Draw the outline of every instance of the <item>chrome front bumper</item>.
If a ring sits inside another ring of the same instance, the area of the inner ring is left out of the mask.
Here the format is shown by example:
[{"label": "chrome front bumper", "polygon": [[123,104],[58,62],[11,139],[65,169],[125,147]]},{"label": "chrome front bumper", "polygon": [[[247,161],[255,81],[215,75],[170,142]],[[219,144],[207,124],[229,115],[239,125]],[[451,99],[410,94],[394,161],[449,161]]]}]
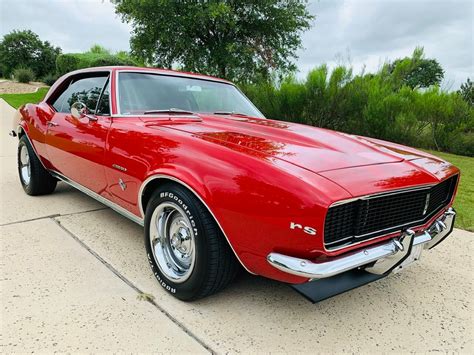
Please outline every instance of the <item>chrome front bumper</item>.
[{"label": "chrome front bumper", "polygon": [[424,249],[432,249],[449,235],[453,228],[456,213],[453,208],[449,208],[428,228],[424,231],[416,233],[409,229],[402,233],[400,237],[392,239],[385,243],[367,247],[341,256],[323,260],[319,262],[289,256],[277,253],[270,253],[267,257],[268,262],[274,267],[289,274],[305,277],[311,279],[321,279],[331,277],[353,269],[362,268],[366,271],[380,275],[387,274],[402,267],[404,262],[410,255],[415,246],[418,250],[422,244]]}]

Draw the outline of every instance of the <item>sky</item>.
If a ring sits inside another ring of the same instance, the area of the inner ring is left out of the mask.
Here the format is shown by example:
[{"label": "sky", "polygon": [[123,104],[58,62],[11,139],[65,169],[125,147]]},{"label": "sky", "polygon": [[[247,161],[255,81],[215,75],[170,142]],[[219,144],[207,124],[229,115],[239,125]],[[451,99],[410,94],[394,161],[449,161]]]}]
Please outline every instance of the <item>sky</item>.
[{"label": "sky", "polygon": [[[298,77],[304,77],[310,69],[327,62],[330,68],[340,64],[351,65],[356,73],[361,71],[370,72],[376,71],[385,61],[410,55],[416,46],[423,46],[427,57],[437,59],[445,70],[445,79],[441,87],[448,90],[455,90],[469,77],[474,78],[474,45],[473,41],[474,25],[474,1],[469,0],[319,0],[311,0],[308,6],[309,10],[316,18],[313,23],[313,27],[302,36],[303,47],[299,52],[296,61],[299,71]],[[107,0],[0,0],[0,37],[14,29],[30,29],[38,34],[40,38],[62,48],[64,52],[79,52],[87,50],[94,44],[99,44],[113,51],[128,50],[131,28],[128,24],[124,24],[114,11],[114,5]]]}]

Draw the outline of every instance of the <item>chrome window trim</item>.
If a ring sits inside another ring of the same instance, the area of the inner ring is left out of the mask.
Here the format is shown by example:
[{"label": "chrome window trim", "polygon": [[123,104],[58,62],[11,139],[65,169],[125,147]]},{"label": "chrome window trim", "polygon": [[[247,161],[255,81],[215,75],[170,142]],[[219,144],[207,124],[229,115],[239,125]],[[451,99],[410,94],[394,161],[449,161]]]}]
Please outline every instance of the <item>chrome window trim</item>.
[{"label": "chrome window trim", "polygon": [[111,98],[110,92],[109,93],[109,99],[108,97],[109,105],[109,113],[107,114],[99,114],[98,116],[97,112],[99,105],[99,104],[102,99],[106,88],[109,86],[109,91],[112,91],[111,90],[112,86],[111,85],[111,81],[112,77],[110,73],[102,89],[94,111],[94,116],[110,117],[112,113]]},{"label": "chrome window trim", "polygon": [[239,257],[221,225],[216,217],[210,208],[200,195],[191,187],[187,184],[181,180],[172,176],[164,174],[156,174],[149,177],[141,184],[138,195],[138,202],[139,208],[142,218],[144,218],[144,210],[142,204],[142,199],[143,193],[147,185],[152,181],[160,178],[165,179],[171,180],[185,187],[197,197],[206,208],[216,222],[219,228],[226,239],[229,246],[237,259],[244,269],[251,274],[256,275],[256,274],[248,269],[244,264]]},{"label": "chrome window trim", "polygon": [[[109,73],[107,77],[106,83],[112,79],[113,71],[110,69],[105,69],[102,71],[103,70],[93,71],[85,71],[78,73],[72,74],[68,76],[62,81],[68,80],[72,78],[77,75],[85,74],[90,73]],[[59,88],[58,88],[50,95],[48,95],[48,100],[45,101],[55,113],[66,113],[68,112],[63,112],[56,110],[56,108],[50,103],[48,101],[50,98]],[[104,117],[111,117],[112,115],[112,95],[109,95],[109,100],[110,114],[108,115],[101,115]],[[72,81],[68,84],[68,88],[72,83]],[[61,92],[63,92],[68,89],[66,87],[66,89]],[[102,96],[102,92],[101,90],[101,94]],[[109,88],[112,89],[112,87]],[[99,99],[100,101],[100,96]]]},{"label": "chrome window trim", "polygon": [[[219,83],[232,86],[237,89],[237,90],[256,111],[261,114],[263,120],[267,118],[261,112],[253,103],[234,83],[225,81],[217,78],[207,77],[198,77],[190,74],[177,72],[159,72],[152,70],[144,70],[122,69],[116,69],[115,72],[115,98],[117,113],[112,115],[112,117],[136,117],[136,114],[121,114],[119,95],[119,79],[120,73],[132,73],[147,74],[177,77],[183,78],[187,78],[196,80],[200,80]],[[160,115],[147,115],[147,117],[163,117]]]}]

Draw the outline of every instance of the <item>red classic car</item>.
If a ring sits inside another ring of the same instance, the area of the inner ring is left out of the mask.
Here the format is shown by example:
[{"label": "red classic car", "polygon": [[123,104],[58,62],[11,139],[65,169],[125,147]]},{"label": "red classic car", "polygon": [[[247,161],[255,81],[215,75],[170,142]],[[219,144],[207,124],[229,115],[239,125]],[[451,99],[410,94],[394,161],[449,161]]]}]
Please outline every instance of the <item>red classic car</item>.
[{"label": "red classic car", "polygon": [[165,290],[182,300],[193,300],[213,294],[229,284],[241,266],[251,273],[291,284],[308,298],[317,301],[401,270],[419,258],[423,249],[432,249],[453,230],[455,212],[451,207],[459,179],[459,170],[447,162],[426,153],[396,144],[304,125],[266,119],[252,103],[230,82],[213,77],[173,71],[130,67],[101,67],[72,72],[59,79],[51,88],[42,103],[22,106],[17,129],[11,134],[19,137],[18,166],[20,181],[27,195],[52,194],[58,180],[64,181],[143,226],[149,262],[155,276]]}]

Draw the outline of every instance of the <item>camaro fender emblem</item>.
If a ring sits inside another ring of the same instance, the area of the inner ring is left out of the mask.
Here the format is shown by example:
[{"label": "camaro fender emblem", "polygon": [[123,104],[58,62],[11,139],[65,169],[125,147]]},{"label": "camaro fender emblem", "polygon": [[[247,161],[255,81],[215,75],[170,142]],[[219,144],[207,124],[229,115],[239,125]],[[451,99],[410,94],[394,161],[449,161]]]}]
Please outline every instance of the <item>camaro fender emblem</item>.
[{"label": "camaro fender emblem", "polygon": [[296,229],[300,229],[304,231],[306,233],[310,235],[316,235],[317,233],[317,229],[309,226],[304,226],[300,224],[294,222],[290,222],[290,229],[294,230]]},{"label": "camaro fender emblem", "polygon": [[120,178],[118,183],[120,187],[123,190],[121,191],[125,191],[125,190],[127,187],[126,183]]}]

